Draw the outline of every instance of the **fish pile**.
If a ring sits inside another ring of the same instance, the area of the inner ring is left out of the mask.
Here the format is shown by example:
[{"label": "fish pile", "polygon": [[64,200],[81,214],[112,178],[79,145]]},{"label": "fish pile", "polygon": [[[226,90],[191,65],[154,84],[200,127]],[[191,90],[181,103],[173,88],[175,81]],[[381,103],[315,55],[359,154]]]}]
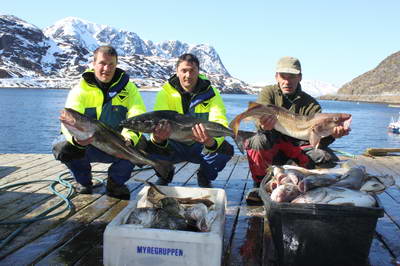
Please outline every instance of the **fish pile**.
[{"label": "fish pile", "polygon": [[372,207],[376,206],[376,201],[372,194],[382,192],[388,187],[394,184],[394,179],[391,175],[377,176],[368,175],[364,166],[359,166],[325,169],[306,169],[301,167],[289,165],[271,166],[268,171],[266,178],[262,183],[261,189],[263,189],[269,194],[272,201],[279,202],[302,203],[329,204],[336,205],[368,207]]},{"label": "fish pile", "polygon": [[135,180],[146,183],[150,186],[147,192],[146,199],[153,207],[138,207],[128,216],[126,223],[140,225],[146,228],[150,228],[187,231],[204,232],[210,232],[212,224],[217,217],[217,211],[213,209],[214,203],[206,197],[196,198],[189,197],[181,198],[169,196],[158,189],[157,186],[150,182],[136,179]]}]

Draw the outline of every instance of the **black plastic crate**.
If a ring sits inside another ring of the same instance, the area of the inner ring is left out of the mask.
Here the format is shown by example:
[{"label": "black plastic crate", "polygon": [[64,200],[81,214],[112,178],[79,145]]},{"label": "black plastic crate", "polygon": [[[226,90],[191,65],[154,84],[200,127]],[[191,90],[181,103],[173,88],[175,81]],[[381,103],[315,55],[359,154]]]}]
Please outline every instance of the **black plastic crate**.
[{"label": "black plastic crate", "polygon": [[278,203],[271,200],[268,193],[264,190],[260,189],[260,195],[264,203],[266,211],[266,216],[269,222],[272,236],[277,255],[279,265],[339,265],[367,265],[369,252],[375,229],[378,218],[383,216],[384,211],[377,200],[378,206],[369,208],[364,207],[344,206],[340,206],[324,204],[306,204]]}]

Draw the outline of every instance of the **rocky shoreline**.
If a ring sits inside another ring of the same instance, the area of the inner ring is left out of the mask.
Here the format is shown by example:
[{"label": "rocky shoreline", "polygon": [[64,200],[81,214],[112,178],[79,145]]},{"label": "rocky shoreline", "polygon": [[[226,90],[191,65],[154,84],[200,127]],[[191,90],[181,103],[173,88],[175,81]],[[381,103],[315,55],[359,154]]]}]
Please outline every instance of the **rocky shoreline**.
[{"label": "rocky shoreline", "polygon": [[339,94],[335,95],[326,95],[318,97],[318,99],[323,100],[345,101],[360,102],[376,103],[395,104],[400,104],[400,95],[342,95]]}]

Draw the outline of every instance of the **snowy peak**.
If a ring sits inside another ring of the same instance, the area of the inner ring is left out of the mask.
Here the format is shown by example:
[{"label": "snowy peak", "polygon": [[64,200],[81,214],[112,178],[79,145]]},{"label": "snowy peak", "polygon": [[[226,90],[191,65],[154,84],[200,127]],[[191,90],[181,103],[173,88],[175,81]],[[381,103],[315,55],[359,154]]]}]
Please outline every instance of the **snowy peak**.
[{"label": "snowy peak", "polygon": [[56,22],[53,26],[49,27],[44,30],[45,35],[58,41],[82,47],[89,51],[93,51],[100,45],[105,45],[107,44],[116,47],[118,53],[122,56],[126,56],[138,54],[145,55],[151,55],[151,53],[147,46],[139,37],[136,33],[130,32],[123,30],[118,30],[109,26],[97,24],[73,17],[68,17]]},{"label": "snowy peak", "polygon": [[[41,82],[31,82],[32,86],[46,87],[48,84],[43,79],[76,80],[85,69],[91,65],[92,53],[98,46],[108,44],[116,48],[119,55],[120,67],[127,71],[131,78],[141,86],[146,87],[159,87],[174,71],[177,57],[185,53],[193,53],[199,58],[201,71],[211,79],[222,92],[229,92],[242,93],[249,90],[249,86],[245,83],[230,76],[215,49],[207,44],[188,44],[178,40],[155,43],[151,41],[143,41],[136,33],[124,30],[119,30],[109,26],[97,24],[74,17],[67,17],[46,28],[42,32],[39,28],[13,16],[5,15],[0,15],[0,52],[1,56],[0,79],[0,86],[9,86],[13,84],[12,80],[1,80],[9,78],[21,78],[14,84],[30,84],[29,79],[35,78]],[[70,87],[71,83],[65,82],[63,87]],[[50,84],[59,84],[64,82],[54,82]]]},{"label": "snowy peak", "polygon": [[[22,77],[21,72],[28,72],[30,76],[39,76],[44,74],[41,64],[41,61],[46,54],[49,47],[51,46],[49,41],[39,28],[20,19],[14,16],[8,15],[0,15],[0,52],[1,56],[0,60],[1,64],[0,78]],[[6,69],[10,69],[10,71],[6,71]]]},{"label": "snowy peak", "polygon": [[323,95],[332,94],[336,94],[339,88],[334,85],[330,83],[314,80],[302,80],[301,83],[302,89],[309,94],[314,97],[318,97]]},{"label": "snowy peak", "polygon": [[213,47],[205,44],[194,45],[185,43],[178,40],[173,41],[169,40],[158,43],[154,43],[149,40],[144,42],[136,33],[123,30],[119,30],[106,25],[97,24],[73,17],[68,17],[56,22],[53,26],[44,29],[44,34],[48,37],[67,44],[81,47],[88,51],[93,51],[100,45],[110,44],[116,48],[119,55],[124,56],[144,55],[147,56],[157,56],[166,59],[175,59],[185,53],[194,53],[199,59],[202,70],[207,73],[220,74],[230,76],[229,72],[225,68],[218,54]]}]

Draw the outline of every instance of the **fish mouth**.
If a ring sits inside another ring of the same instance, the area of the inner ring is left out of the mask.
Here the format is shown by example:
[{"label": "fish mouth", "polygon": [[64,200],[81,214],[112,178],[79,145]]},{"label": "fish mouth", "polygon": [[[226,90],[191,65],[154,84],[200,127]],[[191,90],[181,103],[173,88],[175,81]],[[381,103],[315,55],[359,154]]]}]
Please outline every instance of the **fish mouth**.
[{"label": "fish mouth", "polygon": [[63,124],[72,125],[76,123],[76,121],[67,111],[63,110],[62,109],[59,119]]},{"label": "fish mouth", "polygon": [[83,131],[83,129],[77,125],[77,120],[69,113],[65,110],[62,110],[59,118],[60,122],[66,126],[70,126],[76,128],[81,131]]}]

